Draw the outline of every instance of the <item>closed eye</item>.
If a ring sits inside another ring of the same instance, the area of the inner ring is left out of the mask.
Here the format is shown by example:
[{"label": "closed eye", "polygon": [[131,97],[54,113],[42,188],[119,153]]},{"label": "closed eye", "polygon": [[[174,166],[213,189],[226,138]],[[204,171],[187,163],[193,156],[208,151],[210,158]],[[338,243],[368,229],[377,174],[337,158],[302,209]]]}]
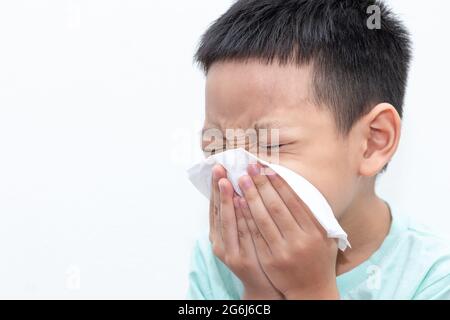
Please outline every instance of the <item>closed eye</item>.
[{"label": "closed eye", "polygon": [[274,145],[270,145],[262,146],[264,148],[272,149],[279,148],[286,145],[287,144],[278,144]]}]

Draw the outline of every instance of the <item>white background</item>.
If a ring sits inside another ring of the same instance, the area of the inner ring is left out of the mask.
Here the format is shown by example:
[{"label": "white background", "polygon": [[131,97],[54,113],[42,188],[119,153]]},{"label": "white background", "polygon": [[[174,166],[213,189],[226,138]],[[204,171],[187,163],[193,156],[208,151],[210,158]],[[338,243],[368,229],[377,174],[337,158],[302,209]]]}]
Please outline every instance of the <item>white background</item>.
[{"label": "white background", "polygon": [[[198,152],[196,131],[200,128],[203,115],[203,75],[191,62],[200,34],[233,2],[228,0],[90,1],[12,1],[0,0],[0,297],[51,298],[184,298],[186,290],[190,251],[193,241],[206,227],[206,202],[187,181],[185,171],[194,159],[192,149]],[[397,210],[413,215],[442,231],[448,228],[450,221],[450,150],[449,60],[450,4],[447,0],[421,1],[390,1],[412,32],[415,49],[405,109],[404,129],[400,150],[386,173],[379,181],[378,190]]]}]

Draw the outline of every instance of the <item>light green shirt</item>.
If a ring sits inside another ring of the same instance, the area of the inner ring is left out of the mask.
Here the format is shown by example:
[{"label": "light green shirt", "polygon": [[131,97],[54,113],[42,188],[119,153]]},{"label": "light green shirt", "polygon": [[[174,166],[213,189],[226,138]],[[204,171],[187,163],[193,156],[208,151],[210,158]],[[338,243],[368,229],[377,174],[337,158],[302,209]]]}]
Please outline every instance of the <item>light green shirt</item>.
[{"label": "light green shirt", "polygon": [[[337,277],[337,285],[342,299],[450,299],[450,250],[449,241],[434,234],[423,226],[404,216],[393,214],[391,227],[388,235],[378,250],[367,260],[353,269]],[[239,279],[217,258],[213,255],[209,239],[205,237],[197,241],[193,251],[191,271],[189,275],[190,284],[188,294],[188,299],[240,299],[243,292],[243,286]]]}]

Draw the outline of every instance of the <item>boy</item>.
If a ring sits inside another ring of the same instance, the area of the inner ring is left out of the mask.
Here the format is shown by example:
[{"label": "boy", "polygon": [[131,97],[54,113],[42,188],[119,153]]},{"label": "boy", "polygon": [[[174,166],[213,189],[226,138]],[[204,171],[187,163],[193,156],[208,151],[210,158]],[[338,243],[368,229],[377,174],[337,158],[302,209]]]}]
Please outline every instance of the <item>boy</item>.
[{"label": "boy", "polygon": [[[206,71],[206,106],[205,131],[250,128],[276,130],[279,140],[276,145],[265,146],[276,152],[279,163],[303,176],[319,189],[328,201],[340,224],[347,233],[352,247],[339,252],[335,240],[328,238],[309,210],[277,174],[263,174],[259,164],[249,166],[248,175],[241,178],[239,184],[244,193],[242,198],[235,193],[223,167],[216,165],[213,170],[209,238],[198,242],[194,250],[190,280],[189,297],[195,299],[450,299],[450,251],[444,241],[390,208],[375,192],[376,175],[384,170],[397,149],[400,136],[403,105],[410,55],[409,35],[399,20],[381,2],[353,0],[239,0],[206,31],[195,58]],[[230,147],[226,134],[224,141],[204,141],[205,151],[215,153]],[[370,8],[379,10],[379,29],[370,26],[368,13]],[[246,136],[233,137],[233,147],[249,148]]]}]

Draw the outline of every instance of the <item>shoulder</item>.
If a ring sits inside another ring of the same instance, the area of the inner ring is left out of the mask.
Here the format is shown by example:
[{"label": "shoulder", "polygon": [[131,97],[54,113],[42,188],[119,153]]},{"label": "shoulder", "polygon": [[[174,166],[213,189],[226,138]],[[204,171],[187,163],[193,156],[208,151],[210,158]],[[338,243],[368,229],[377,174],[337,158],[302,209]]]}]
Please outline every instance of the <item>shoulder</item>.
[{"label": "shoulder", "polygon": [[[421,254],[421,257],[428,261],[432,262],[433,266],[442,264],[446,265],[450,263],[450,238],[447,236],[412,218],[408,218],[405,230],[402,236],[402,240],[409,244],[409,249]],[[450,268],[446,270],[450,275]]]},{"label": "shoulder", "polygon": [[413,219],[408,219],[408,223],[403,234],[401,239],[404,243],[403,250],[408,250],[410,258],[411,265],[404,267],[419,271],[421,276],[421,280],[414,296],[417,299],[450,299],[450,241],[449,237]]}]

